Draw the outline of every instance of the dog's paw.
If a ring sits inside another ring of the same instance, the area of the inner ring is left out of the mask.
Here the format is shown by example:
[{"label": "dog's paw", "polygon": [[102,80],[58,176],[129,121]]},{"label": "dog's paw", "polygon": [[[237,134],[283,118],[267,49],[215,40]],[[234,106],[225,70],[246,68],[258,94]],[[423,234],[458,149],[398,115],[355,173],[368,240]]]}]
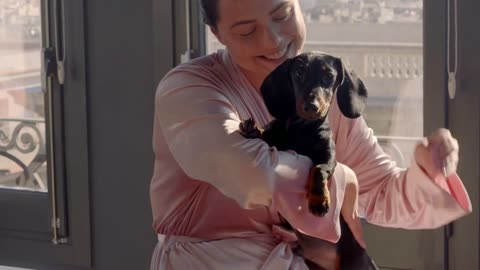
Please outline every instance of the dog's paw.
[{"label": "dog's paw", "polygon": [[330,194],[328,190],[327,188],[325,194],[315,194],[308,192],[307,193],[308,206],[310,211],[313,215],[319,216],[321,217],[326,215],[330,209],[331,203]]},{"label": "dog's paw", "polygon": [[319,165],[311,169],[307,185],[307,198],[310,212],[317,216],[323,216],[327,214],[330,208],[331,203],[330,194],[328,187],[328,174],[324,169],[323,171]]},{"label": "dog's paw", "polygon": [[256,127],[255,123],[253,119],[250,118],[246,120],[241,122],[239,125],[239,130],[242,135],[246,138],[252,139],[257,138],[261,138],[261,135],[262,133],[260,129]]}]

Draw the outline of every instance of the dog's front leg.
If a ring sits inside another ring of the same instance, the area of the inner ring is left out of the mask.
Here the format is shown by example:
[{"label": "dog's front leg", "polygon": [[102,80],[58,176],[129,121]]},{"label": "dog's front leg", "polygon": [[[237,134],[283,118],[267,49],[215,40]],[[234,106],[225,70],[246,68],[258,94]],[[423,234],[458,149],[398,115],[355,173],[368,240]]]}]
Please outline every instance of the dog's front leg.
[{"label": "dog's front leg", "polygon": [[330,171],[331,167],[325,164],[317,165],[311,169],[310,176],[307,183],[307,197],[309,205],[309,209],[312,214],[319,216],[323,216],[329,211],[331,203],[330,193],[328,187],[328,180],[331,175]]},{"label": "dog's front leg", "polygon": [[262,135],[264,131],[264,129],[258,128],[255,123],[255,121],[251,118],[248,119],[243,121],[239,124],[239,130],[240,134],[246,138],[251,139],[259,138],[262,139]]},{"label": "dog's front leg", "polygon": [[252,139],[259,138],[266,142],[270,146],[275,147],[279,150],[288,150],[288,142],[287,137],[286,126],[285,121],[281,121],[277,119],[272,120],[272,121],[262,128],[259,128],[251,118],[240,123],[239,128],[240,133],[246,138]]}]

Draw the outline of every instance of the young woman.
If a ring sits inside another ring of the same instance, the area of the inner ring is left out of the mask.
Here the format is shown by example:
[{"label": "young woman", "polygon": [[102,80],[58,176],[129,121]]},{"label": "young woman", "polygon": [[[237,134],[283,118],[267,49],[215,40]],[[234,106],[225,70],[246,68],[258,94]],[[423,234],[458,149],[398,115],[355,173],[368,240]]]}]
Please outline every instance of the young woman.
[{"label": "young woman", "polygon": [[429,136],[416,147],[414,161],[408,169],[397,168],[380,148],[373,134],[362,118],[348,119],[341,114],[334,99],[328,117],[335,138],[338,165],[331,181],[332,206],[327,215],[321,218],[311,215],[306,205],[305,188],[312,162],[308,158],[289,151],[278,151],[259,139],[245,139],[238,131],[239,122],[252,117],[261,126],[272,120],[258,91],[264,77],[283,61],[300,53],[305,41],[305,26],[298,0],[201,0],[204,18],[213,33],[226,49],[181,65],[169,72],[159,84],[155,100],[155,116],[153,142],[156,159],[150,194],[155,230],[160,238],[152,258],[151,269],[308,269],[303,259],[292,252],[296,238],[280,227],[279,213],[301,232],[315,237],[334,242],[339,238],[339,214],[343,214],[358,241],[363,244],[356,211],[369,222],[384,226],[415,229],[439,227],[471,212],[471,202],[456,172],[458,160],[458,145],[447,129],[440,129]]}]

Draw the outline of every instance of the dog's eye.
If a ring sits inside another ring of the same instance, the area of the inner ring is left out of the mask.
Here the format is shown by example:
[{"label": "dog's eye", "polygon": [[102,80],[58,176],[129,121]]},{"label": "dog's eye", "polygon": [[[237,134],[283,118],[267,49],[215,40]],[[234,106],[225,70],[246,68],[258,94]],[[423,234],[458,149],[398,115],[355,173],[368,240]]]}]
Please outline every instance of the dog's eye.
[{"label": "dog's eye", "polygon": [[322,82],[324,86],[329,86],[333,83],[334,77],[335,76],[331,73],[326,73],[323,77]]},{"label": "dog's eye", "polygon": [[300,69],[298,70],[296,70],[294,75],[297,80],[299,81],[303,81],[305,76],[305,71]]}]

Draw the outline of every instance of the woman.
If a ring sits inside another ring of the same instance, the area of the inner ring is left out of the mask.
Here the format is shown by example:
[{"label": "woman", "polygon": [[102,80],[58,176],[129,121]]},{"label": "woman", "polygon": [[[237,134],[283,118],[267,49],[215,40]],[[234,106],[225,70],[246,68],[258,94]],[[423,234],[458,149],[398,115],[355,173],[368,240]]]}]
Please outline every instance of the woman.
[{"label": "woman", "polygon": [[340,113],[335,99],[328,117],[335,138],[338,165],[331,181],[332,206],[328,214],[321,218],[311,215],[306,208],[305,187],[312,163],[308,158],[289,151],[278,151],[260,140],[243,138],[238,131],[238,123],[251,117],[261,126],[272,120],[258,92],[260,85],[267,74],[285,60],[300,53],[305,41],[305,25],[297,0],[201,0],[205,21],[219,41],[225,45],[226,49],[179,66],[168,73],[159,84],[155,101],[155,116],[153,141],[156,160],[150,191],[155,230],[159,235],[159,241],[153,255],[151,269],[308,269],[303,260],[292,252],[296,238],[281,229],[277,212],[287,219],[295,228],[308,235],[334,242],[339,238],[339,214],[344,215],[357,240],[364,245],[356,213],[357,201],[359,215],[377,225],[415,229],[440,227],[472,211],[470,200],[459,178],[455,173],[458,159],[458,144],[447,130],[441,129],[432,134],[416,147],[414,161],[408,169],[399,169],[383,152],[362,118],[348,120]]}]

